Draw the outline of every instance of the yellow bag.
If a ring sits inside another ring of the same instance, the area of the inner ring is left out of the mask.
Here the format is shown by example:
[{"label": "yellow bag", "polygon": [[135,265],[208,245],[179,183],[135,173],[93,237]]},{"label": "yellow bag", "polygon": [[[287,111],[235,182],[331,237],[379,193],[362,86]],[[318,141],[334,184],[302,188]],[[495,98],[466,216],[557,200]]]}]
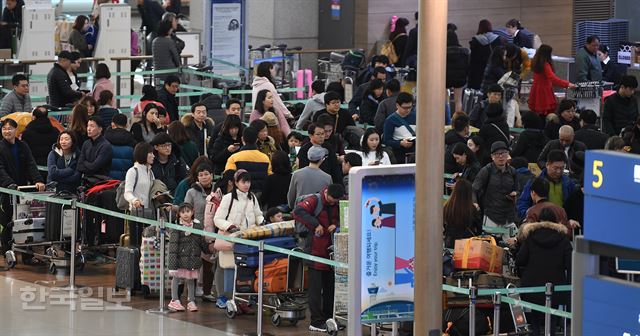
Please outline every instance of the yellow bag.
[{"label": "yellow bag", "polygon": [[393,40],[387,40],[382,46],[380,54],[384,55],[388,57],[391,64],[394,64],[398,62],[399,58],[395,49],[395,47],[393,44],[394,41],[401,36],[406,35],[407,34],[401,33],[396,36]]}]

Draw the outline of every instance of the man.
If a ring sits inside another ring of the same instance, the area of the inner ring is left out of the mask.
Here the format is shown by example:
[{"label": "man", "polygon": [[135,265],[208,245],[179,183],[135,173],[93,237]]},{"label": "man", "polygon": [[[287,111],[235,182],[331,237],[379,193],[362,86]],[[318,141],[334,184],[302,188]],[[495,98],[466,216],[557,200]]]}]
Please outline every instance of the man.
[{"label": "man", "polygon": [[337,156],[331,145],[325,142],[325,130],[320,124],[312,123],[308,128],[309,138],[311,140],[301,147],[297,154],[298,166],[299,168],[303,168],[309,165],[308,154],[309,149],[313,146],[319,146],[327,149],[326,159],[320,164],[320,167],[323,171],[331,176],[333,183],[342,183],[342,175],[341,168],[338,162]]},{"label": "man", "polygon": [[[368,80],[366,82],[359,85],[354,93],[352,98],[348,105],[348,111],[353,120],[358,120],[358,113],[361,102],[365,99],[364,95],[369,85]],[[386,66],[380,66],[376,65],[371,76],[370,80],[379,79],[386,83],[387,75]]]},{"label": "man", "polygon": [[[225,116],[234,115],[241,117],[242,103],[238,99],[232,98],[228,99],[226,103]],[[215,142],[223,126],[224,122],[219,122],[214,125],[212,134],[208,134],[211,138],[209,142],[209,146],[210,150]],[[242,134],[242,128],[239,133]]]},{"label": "man", "polygon": [[325,94],[325,82],[322,80],[317,80],[312,83],[312,96],[307,102],[296,124],[296,129],[302,130],[306,128],[310,122],[310,120],[315,113],[325,108],[324,98]]},{"label": "man", "polygon": [[[563,174],[566,165],[567,157],[563,151],[557,149],[549,152],[546,162],[545,167],[542,171],[539,177],[545,179],[549,184],[549,194],[546,198],[552,203],[560,207],[564,207],[565,203],[574,192],[576,186],[572,180],[567,176]],[[531,180],[525,187],[517,203],[518,212],[521,218],[525,218],[528,209],[535,204],[530,194],[531,188],[533,182]]]},{"label": "man", "polygon": [[383,140],[385,145],[391,147],[397,162],[403,163],[406,162],[407,154],[415,153],[416,123],[416,113],[413,107],[413,95],[403,92],[398,95],[396,102],[396,112],[390,115],[385,121],[383,129]]},{"label": "man", "polygon": [[183,116],[182,121],[191,140],[194,141],[197,146],[200,155],[206,155],[207,142],[212,134],[214,133],[214,123],[212,119],[207,117],[207,107],[202,103],[196,103],[191,106],[191,114]]},{"label": "man", "polygon": [[378,106],[374,119],[374,123],[376,130],[377,134],[382,134],[383,132],[384,123],[387,117],[396,111],[396,100],[401,88],[400,82],[396,79],[393,79],[385,84],[386,97]]},{"label": "man", "polygon": [[497,84],[494,84],[488,87],[487,94],[487,98],[474,106],[473,110],[469,113],[470,121],[471,125],[477,128],[481,128],[486,121],[487,117],[487,109],[490,104],[501,104],[502,102],[503,90],[501,86]]},{"label": "man", "polygon": [[16,112],[30,112],[32,108],[31,101],[29,94],[29,82],[27,77],[22,74],[17,74],[12,77],[13,90],[4,97],[0,106],[0,117]]},{"label": "man", "polygon": [[626,75],[622,77],[618,91],[612,95],[606,98],[604,105],[602,118],[603,132],[611,136],[620,135],[621,130],[626,127],[634,124],[639,115],[637,99],[633,96],[638,86],[638,82],[635,76]]},{"label": "man", "polygon": [[86,176],[94,176],[98,175],[102,176],[106,176],[110,171],[111,162],[113,157],[113,151],[111,145],[102,134],[102,127],[99,119],[95,116],[90,116],[87,125],[87,134],[89,138],[84,143],[82,146],[77,169],[78,171]]},{"label": "man", "polygon": [[341,157],[345,155],[344,144],[343,140],[339,135],[334,132],[334,128],[335,122],[329,115],[325,114],[320,116],[316,122],[316,124],[324,128],[325,132],[325,139],[324,143],[331,146],[331,149],[335,152],[337,156]]},{"label": "man", "polygon": [[360,73],[357,77],[356,83],[355,85],[359,86],[370,81],[375,68],[381,67],[386,69],[390,64],[389,58],[385,55],[376,55],[372,57],[372,58],[370,63],[365,70]]},{"label": "man", "polygon": [[451,152],[456,143],[460,143],[467,144],[467,139],[470,133],[469,120],[468,116],[465,113],[453,119],[452,128],[445,133],[445,173],[453,173],[460,172],[460,166],[456,162]]},{"label": "man", "polygon": [[[569,125],[565,125],[559,128],[559,139],[549,141],[545,146],[538,158],[537,162],[540,169],[544,169],[546,164],[547,158],[549,154],[552,150],[558,149],[564,152],[568,160],[564,161],[572,161],[576,152],[582,151],[582,152],[586,151],[586,145],[579,141],[575,140],[575,136],[573,128]],[[573,171],[569,163],[568,170]]]},{"label": "man", "polygon": [[55,107],[64,107],[69,104],[71,104],[83,97],[83,93],[72,89],[73,83],[67,72],[71,69],[71,60],[72,56],[70,52],[66,51],[61,51],[57,61],[47,75],[47,80],[49,100],[49,104]]},{"label": "man", "polygon": [[[550,209],[554,214],[557,220],[557,223],[562,224],[571,229],[566,211],[561,207],[553,203],[548,200],[550,187],[548,180],[543,177],[535,178],[529,183],[530,189],[530,197],[532,201],[532,206],[527,209],[524,223],[534,223],[539,222],[540,215],[543,209]],[[575,226],[578,222],[573,222]]]},{"label": "man", "polygon": [[137,0],[137,7],[141,17],[142,21],[141,28],[146,26],[146,35],[153,33],[155,34],[158,28],[158,25],[161,21],[163,15],[165,11],[162,7],[159,2],[150,0]]},{"label": "man", "polygon": [[271,164],[268,156],[258,150],[256,145],[258,138],[258,130],[248,127],[243,130],[242,137],[243,147],[237,152],[230,156],[224,170],[234,170],[243,169],[249,172],[252,178],[251,190],[260,194],[263,189],[267,176],[272,174]]},{"label": "man", "polygon": [[337,134],[343,134],[344,130],[349,126],[355,126],[355,122],[347,110],[341,108],[340,105],[341,103],[340,96],[337,92],[329,91],[324,94],[324,100],[325,108],[316,112],[313,117],[313,122],[316,122],[321,115],[327,114],[333,119],[335,127],[334,132]]},{"label": "man", "polygon": [[414,15],[416,23],[416,26],[410,30],[408,36],[403,56],[404,57],[403,64],[407,65],[407,66],[415,68],[417,65],[417,55],[418,27],[418,23],[419,13],[415,11]]},{"label": "man", "polygon": [[580,121],[581,129],[575,132],[575,139],[585,144],[588,150],[604,149],[605,144],[609,137],[608,135],[600,131],[596,125],[598,117],[593,110],[583,110],[580,115]]},{"label": "man", "polygon": [[509,149],[505,143],[501,141],[496,141],[491,146],[491,155],[492,163],[485,166],[479,171],[473,183],[474,198],[481,208],[484,213],[483,222],[485,226],[494,227],[515,227],[515,204],[517,193],[516,170],[508,164],[509,153]]},{"label": "man", "polygon": [[163,87],[158,90],[158,98],[159,102],[163,104],[166,110],[169,115],[171,121],[179,120],[178,107],[178,99],[176,95],[179,90],[180,86],[180,79],[174,75],[170,75],[165,78],[164,82]]},{"label": "man", "polygon": [[101,126],[105,129],[109,128],[114,116],[121,112],[115,107],[115,98],[112,91],[108,90],[102,90],[99,95],[98,104],[100,107],[97,114],[101,122]]},{"label": "man", "polygon": [[[16,138],[17,123],[13,120],[8,118],[0,122],[2,133],[2,139],[0,142],[0,187],[16,189],[19,186],[34,184],[39,191],[44,191],[45,187],[44,180],[38,171],[35,161],[27,144]],[[0,241],[2,245],[2,254],[6,253],[10,249],[11,243],[12,231],[8,224],[11,222],[13,213],[10,202],[11,198],[4,196],[2,200],[0,211],[0,224],[1,228]]]},{"label": "man", "polygon": [[162,132],[155,135],[153,139],[150,143],[154,148],[154,161],[152,166],[152,170],[155,178],[161,180],[166,185],[168,190],[173,194],[179,182],[180,182],[186,177],[186,166],[183,160],[172,151],[173,144],[170,137],[167,133]]},{"label": "man", "polygon": [[104,136],[111,145],[112,151],[112,158],[110,170],[108,174],[111,178],[124,181],[126,173],[133,165],[133,150],[136,144],[136,142],[131,132],[127,131],[127,116],[124,114],[117,114],[113,116],[110,127],[105,131]]},{"label": "man", "polygon": [[53,126],[49,118],[47,109],[43,106],[38,106],[33,110],[32,115],[33,120],[28,124],[22,134],[21,138],[29,147],[37,165],[43,166],[47,166],[47,158],[52,149],[52,147],[57,141],[60,131]]},{"label": "man", "polygon": [[[305,226],[308,231],[307,235],[311,235],[310,253],[316,257],[329,258],[329,248],[332,244],[332,235],[339,226],[339,201],[344,195],[344,187],[339,184],[332,184],[320,192],[320,199],[315,195],[311,195],[295,206],[293,213],[294,219]],[[309,269],[309,281],[308,302],[310,313],[310,320],[309,330],[316,332],[327,332],[327,327],[325,321],[333,315],[334,287],[334,273],[330,266],[315,261]],[[315,214],[319,202],[323,203],[319,214]]]},{"label": "man", "polygon": [[600,44],[600,38],[596,35],[587,36],[586,45],[577,52],[575,60],[577,76],[576,82],[602,81],[602,68],[599,60],[597,54]]},{"label": "man", "polygon": [[350,152],[345,155],[342,162],[342,172],[344,176],[343,179],[343,184],[345,189],[345,193],[348,194],[349,178],[349,171],[354,167],[358,167],[362,166],[362,158],[359,154],[354,152]]},{"label": "man", "polygon": [[320,166],[326,158],[328,154],[328,150],[320,146],[311,146],[308,151],[307,154],[309,165],[303,168],[297,170],[293,173],[289,187],[287,196],[288,204],[292,210],[295,206],[295,201],[298,197],[319,192],[329,186],[332,182],[331,176],[320,169]]}]

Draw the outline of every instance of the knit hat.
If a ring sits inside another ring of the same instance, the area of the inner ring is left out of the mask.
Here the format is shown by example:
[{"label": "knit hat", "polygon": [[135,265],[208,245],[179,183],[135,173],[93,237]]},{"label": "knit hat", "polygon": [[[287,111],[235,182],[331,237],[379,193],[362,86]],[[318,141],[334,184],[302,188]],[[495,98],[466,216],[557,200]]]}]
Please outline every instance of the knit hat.
[{"label": "knit hat", "polygon": [[320,161],[321,159],[325,157],[328,153],[327,149],[324,148],[320,146],[314,145],[309,148],[307,155],[309,161],[316,162]]},{"label": "knit hat", "polygon": [[172,141],[170,137],[167,133],[162,132],[155,135],[153,139],[151,140],[150,144],[154,146],[157,145],[159,145],[167,143],[171,143]]},{"label": "knit hat", "polygon": [[278,125],[278,121],[276,115],[272,112],[268,111],[264,113],[264,115],[259,119],[262,119],[266,123],[268,127],[277,127]]}]

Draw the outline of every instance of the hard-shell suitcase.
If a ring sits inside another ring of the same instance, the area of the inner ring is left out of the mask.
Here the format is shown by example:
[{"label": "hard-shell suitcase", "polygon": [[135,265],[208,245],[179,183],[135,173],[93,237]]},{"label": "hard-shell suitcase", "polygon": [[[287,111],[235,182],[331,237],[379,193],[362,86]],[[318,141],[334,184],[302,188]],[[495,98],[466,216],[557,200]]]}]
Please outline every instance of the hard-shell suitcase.
[{"label": "hard-shell suitcase", "polygon": [[115,288],[118,289],[136,290],[140,288],[140,271],[139,269],[140,253],[138,248],[124,247],[118,247],[116,254],[116,281]]},{"label": "hard-shell suitcase", "polygon": [[[248,267],[252,267],[257,268],[259,265],[259,258],[258,254],[235,254],[234,252],[235,262],[236,266]],[[271,262],[276,259],[287,257],[283,254],[277,253],[265,253],[264,256],[264,261],[263,259],[265,265]]]},{"label": "hard-shell suitcase", "polygon": [[[65,239],[70,239],[73,225],[76,225],[76,237],[78,238],[80,234],[78,212],[69,206],[63,206],[62,204],[52,203],[47,203],[46,205],[45,236],[48,241],[59,241]],[[70,195],[61,195],[61,194],[54,197],[66,200],[75,200],[77,197]]]},{"label": "hard-shell suitcase", "polygon": [[45,241],[45,218],[40,217],[38,218],[33,218],[17,219],[13,221],[12,235],[14,242],[19,244],[28,243],[32,243],[41,242]]},{"label": "hard-shell suitcase", "polygon": [[[160,270],[161,266],[160,242],[158,237],[152,236],[154,237],[143,237],[142,240],[140,252],[140,263],[139,263],[142,291],[145,296],[152,294],[157,295],[160,291],[160,285],[163,278],[165,282],[165,294],[170,292],[171,286],[171,280],[168,267],[165,267],[165,272],[163,277]],[[166,242],[165,247],[169,245]]]},{"label": "hard-shell suitcase", "polygon": [[[274,246],[287,249],[292,249],[296,247],[296,241],[294,237],[275,237],[269,238],[262,239],[265,245]],[[256,254],[257,256],[258,251],[258,247],[240,244],[234,244],[234,253],[245,254],[249,255],[250,254]]]}]

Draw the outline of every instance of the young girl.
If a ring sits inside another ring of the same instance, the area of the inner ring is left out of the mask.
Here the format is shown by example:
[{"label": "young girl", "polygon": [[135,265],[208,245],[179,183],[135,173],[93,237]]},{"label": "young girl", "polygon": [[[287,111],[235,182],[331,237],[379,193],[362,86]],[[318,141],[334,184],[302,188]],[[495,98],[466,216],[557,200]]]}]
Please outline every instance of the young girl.
[{"label": "young girl", "polygon": [[387,153],[383,151],[382,147],[380,143],[380,136],[376,133],[375,128],[368,128],[365,132],[363,136],[361,146],[362,150],[361,154],[362,158],[362,166],[381,165],[391,165],[390,159]]},{"label": "young girl", "polygon": [[[203,236],[184,231],[174,230],[170,234],[168,261],[169,273],[172,277],[171,290],[172,299],[168,306],[171,311],[184,311],[185,307],[181,303],[179,299],[178,290],[180,279],[184,279],[188,290],[188,300],[187,309],[192,312],[198,311],[195,302],[195,287],[199,274],[199,269],[202,265],[201,253],[210,251],[209,244],[205,240]],[[204,229],[202,223],[194,218],[193,206],[188,203],[182,203],[178,209],[179,219],[179,224],[188,227],[200,230]]]},{"label": "young girl", "polygon": [[267,210],[265,224],[277,223],[283,221],[283,215],[282,210],[279,209],[281,208],[276,207],[272,207]]},{"label": "young girl", "polygon": [[[228,234],[240,230],[244,230],[261,224],[264,219],[258,202],[255,195],[249,191],[251,187],[251,176],[245,169],[239,169],[234,176],[234,188],[231,193],[224,195],[220,204],[214,216],[214,223],[218,229]],[[233,290],[233,282],[235,264],[233,250],[228,251],[220,251],[218,260],[219,264],[215,275],[215,279],[224,279],[224,292],[218,286],[218,292],[219,296],[216,304],[220,309],[225,309],[227,298]]]}]

